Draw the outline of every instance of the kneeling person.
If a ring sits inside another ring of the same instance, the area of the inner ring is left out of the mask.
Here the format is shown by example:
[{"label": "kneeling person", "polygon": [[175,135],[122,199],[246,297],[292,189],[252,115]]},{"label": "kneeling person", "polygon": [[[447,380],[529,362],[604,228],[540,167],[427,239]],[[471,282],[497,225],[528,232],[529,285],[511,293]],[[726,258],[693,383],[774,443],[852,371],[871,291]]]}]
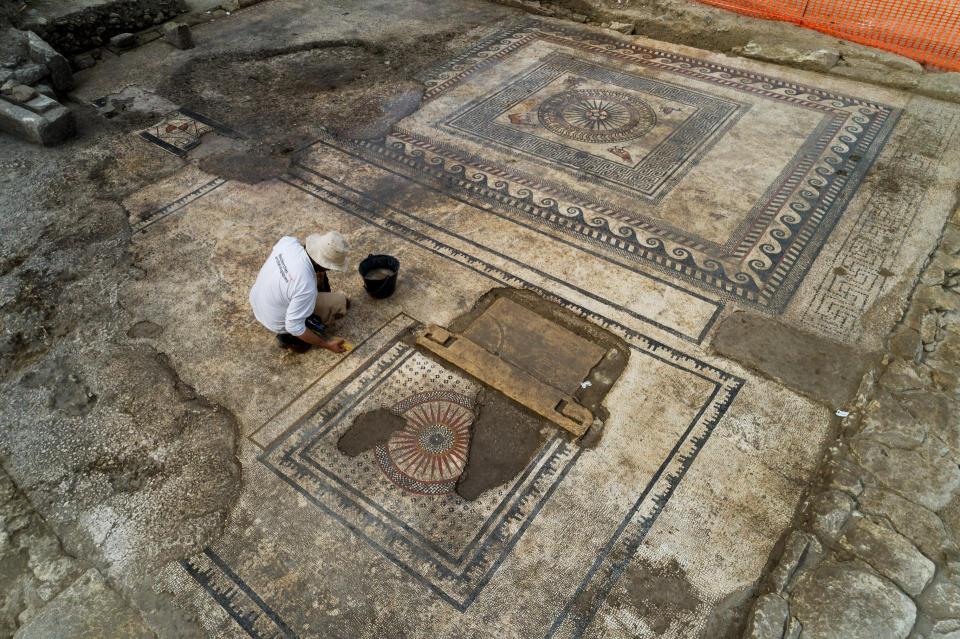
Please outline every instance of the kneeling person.
[{"label": "kneeling person", "polygon": [[250,292],[249,299],[257,320],[276,335],[280,346],[303,353],[313,345],[338,353],[346,352],[342,340],[324,338],[327,326],[346,315],[350,302],[343,293],[331,291],[326,271],[345,271],[349,247],[340,233],[334,231],[322,235],[312,234],[306,238],[306,248],[294,237],[283,237],[275,244],[269,257],[260,270],[258,277]]}]

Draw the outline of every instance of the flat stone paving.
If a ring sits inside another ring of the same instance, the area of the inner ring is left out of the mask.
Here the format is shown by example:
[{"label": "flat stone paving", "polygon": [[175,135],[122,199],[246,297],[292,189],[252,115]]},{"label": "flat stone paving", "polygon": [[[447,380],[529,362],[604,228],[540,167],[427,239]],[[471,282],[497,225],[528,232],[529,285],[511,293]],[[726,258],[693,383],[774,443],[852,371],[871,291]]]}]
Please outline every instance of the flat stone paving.
[{"label": "flat stone paving", "polygon": [[[424,105],[380,140],[352,141],[325,134],[286,177],[253,185],[225,181],[192,169],[129,199],[128,208],[141,223],[133,255],[144,274],[119,292],[123,303],[166,329],[155,340],[191,386],[236,413],[242,429],[243,491],[222,538],[198,556],[168,566],[156,585],[197,616],[211,636],[434,637],[691,637],[702,631],[716,606],[757,581],[816,466],[831,426],[831,409],[709,351],[712,329],[735,310],[764,315],[863,352],[875,351],[894,323],[951,207],[960,112],[936,101],[677,47],[544,22],[522,21],[496,32],[428,74]],[[554,432],[519,476],[469,502],[453,494],[430,496],[400,489],[381,471],[373,450],[350,459],[335,444],[355,416],[425,391],[475,397],[477,384],[409,346],[408,332],[429,323],[446,325],[493,287],[526,288],[596,323],[625,340],[632,350],[627,368],[604,402],[610,415],[599,446],[585,450]],[[344,357],[314,351],[299,358],[279,351],[249,313],[246,292],[276,238],[335,228],[346,236],[356,256],[388,252],[402,261],[398,291],[388,300],[371,301],[354,274],[332,277],[357,303],[337,332],[358,346]],[[646,584],[668,584],[675,595],[664,604]]]}]

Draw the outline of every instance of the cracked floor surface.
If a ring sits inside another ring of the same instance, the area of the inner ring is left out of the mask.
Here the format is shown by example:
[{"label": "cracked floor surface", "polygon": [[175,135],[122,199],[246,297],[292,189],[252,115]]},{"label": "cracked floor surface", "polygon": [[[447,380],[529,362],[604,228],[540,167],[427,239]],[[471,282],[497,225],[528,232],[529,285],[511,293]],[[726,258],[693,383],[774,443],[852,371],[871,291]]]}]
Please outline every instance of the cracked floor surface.
[{"label": "cracked floor surface", "polygon": [[[852,408],[859,377],[879,358],[954,205],[959,108],[927,98],[552,21],[530,21],[514,10],[483,2],[317,3],[273,0],[195,29],[196,50],[178,51],[154,42],[79,73],[74,98],[82,135],[62,148],[39,150],[2,138],[4,200],[2,278],[4,423],[0,444],[5,469],[71,554],[158,636],[735,636],[747,622],[747,610],[835,430],[834,410]],[[548,427],[531,439],[535,452],[521,474],[470,501],[397,487],[372,450],[347,458],[336,445],[356,415],[410,401],[476,401],[478,382],[413,347],[410,336],[425,324],[449,324],[491,289],[507,286],[526,290],[613,333],[631,348],[629,364],[604,401],[606,428],[597,446],[584,449]],[[337,332],[357,345],[349,355],[282,353],[248,312],[248,287],[277,237],[341,230],[357,256],[388,252],[402,262],[399,289],[389,300],[371,301],[352,272],[331,279],[357,303]],[[119,107],[109,120],[88,103],[106,96]],[[150,130],[182,155],[137,135]]]}]

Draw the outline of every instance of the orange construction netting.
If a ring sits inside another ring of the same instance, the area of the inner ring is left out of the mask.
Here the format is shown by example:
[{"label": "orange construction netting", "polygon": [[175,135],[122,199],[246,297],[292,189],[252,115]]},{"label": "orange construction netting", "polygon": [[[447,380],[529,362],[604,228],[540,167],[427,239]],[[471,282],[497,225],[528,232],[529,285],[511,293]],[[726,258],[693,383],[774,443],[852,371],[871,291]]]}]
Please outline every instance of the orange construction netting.
[{"label": "orange construction netting", "polygon": [[891,51],[930,65],[951,70],[960,70],[960,0],[698,0],[704,3],[755,17],[786,21],[817,30],[848,40]]}]

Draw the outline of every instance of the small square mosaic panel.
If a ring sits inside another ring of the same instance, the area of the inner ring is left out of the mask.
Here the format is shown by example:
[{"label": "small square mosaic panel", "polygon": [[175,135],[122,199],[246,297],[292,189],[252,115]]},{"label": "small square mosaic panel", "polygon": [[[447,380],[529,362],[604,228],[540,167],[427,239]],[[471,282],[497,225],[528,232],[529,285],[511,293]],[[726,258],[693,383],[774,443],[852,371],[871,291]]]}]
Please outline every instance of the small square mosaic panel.
[{"label": "small square mosaic panel", "polygon": [[229,128],[207,117],[187,109],[180,109],[165,117],[158,123],[139,132],[140,137],[180,157],[184,156],[192,149],[199,145],[203,135],[211,131],[216,131],[231,136],[239,135]]}]

